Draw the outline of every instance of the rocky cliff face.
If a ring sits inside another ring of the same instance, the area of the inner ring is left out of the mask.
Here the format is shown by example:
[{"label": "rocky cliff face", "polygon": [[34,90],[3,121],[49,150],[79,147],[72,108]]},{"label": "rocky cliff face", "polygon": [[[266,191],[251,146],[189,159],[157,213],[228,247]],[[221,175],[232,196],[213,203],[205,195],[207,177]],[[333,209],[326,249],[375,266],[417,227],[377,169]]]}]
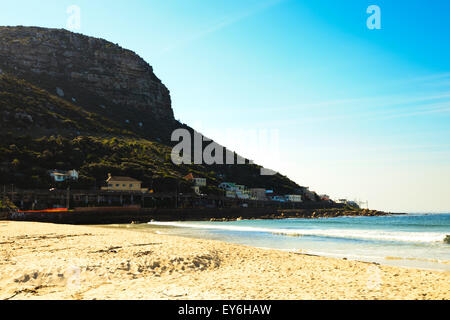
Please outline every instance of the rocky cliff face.
[{"label": "rocky cliff face", "polygon": [[97,188],[104,180],[108,173],[139,178],[148,186],[158,188],[159,180],[161,190],[173,191],[174,179],[180,180],[190,172],[208,179],[208,186],[217,185],[225,179],[252,187],[270,188],[280,193],[293,194],[300,186],[281,175],[261,176],[259,166],[251,164],[231,166],[227,165],[176,165],[171,162],[172,131],[179,128],[192,129],[174,119],[169,91],[154,74],[150,65],[134,53],[104,40],[89,37],[63,30],[48,29],[33,27],[0,27],[0,186],[13,184],[21,188],[39,188],[48,189],[49,183],[48,169],[57,169],[67,170],[75,168],[80,172],[80,188]]},{"label": "rocky cliff face", "polygon": [[169,90],[165,86],[154,74],[151,66],[133,52],[122,48],[105,40],[93,38],[63,30],[31,27],[0,27],[0,73],[6,72],[29,81],[72,102],[76,102],[75,92],[87,92],[102,99],[115,107],[137,110],[154,119],[164,119],[173,120],[173,115]]}]

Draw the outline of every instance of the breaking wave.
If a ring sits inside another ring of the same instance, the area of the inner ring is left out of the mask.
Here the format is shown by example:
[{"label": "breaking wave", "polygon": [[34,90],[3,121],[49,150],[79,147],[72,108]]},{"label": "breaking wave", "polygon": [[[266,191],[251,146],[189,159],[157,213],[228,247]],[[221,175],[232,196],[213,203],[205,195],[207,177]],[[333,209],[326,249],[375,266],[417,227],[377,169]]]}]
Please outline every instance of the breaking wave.
[{"label": "breaking wave", "polygon": [[149,222],[150,225],[167,226],[186,228],[204,229],[243,232],[258,232],[275,234],[289,236],[311,236],[335,238],[350,239],[372,240],[385,241],[411,242],[428,243],[442,243],[447,235],[446,233],[430,232],[417,232],[395,231],[352,229],[292,229],[272,228],[252,227],[223,225],[199,224],[172,222]]}]

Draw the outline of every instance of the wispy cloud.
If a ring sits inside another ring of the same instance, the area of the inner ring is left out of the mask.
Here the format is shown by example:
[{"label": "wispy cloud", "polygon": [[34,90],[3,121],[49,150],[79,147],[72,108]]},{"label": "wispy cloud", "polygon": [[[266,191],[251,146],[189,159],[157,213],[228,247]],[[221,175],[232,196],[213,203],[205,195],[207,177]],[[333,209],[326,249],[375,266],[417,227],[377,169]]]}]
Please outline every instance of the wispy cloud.
[{"label": "wispy cloud", "polygon": [[231,16],[223,17],[214,23],[206,27],[202,30],[196,33],[194,33],[168,46],[161,51],[158,55],[163,55],[181,47],[184,47],[198,40],[214,33],[229,26],[239,22],[247,18],[255,15],[262,11],[288,0],[269,0],[259,4],[258,6],[246,9],[235,14]]},{"label": "wispy cloud", "polygon": [[257,112],[270,113],[289,112],[290,116],[289,119],[277,121],[273,119],[264,124],[270,126],[277,126],[315,122],[335,121],[349,119],[359,119],[368,118],[376,120],[384,120],[389,119],[420,116],[430,114],[441,114],[445,116],[450,113],[450,88],[444,87],[450,80],[450,73],[441,73],[439,74],[430,75],[409,79],[405,79],[397,82],[398,87],[394,86],[392,89],[397,89],[398,94],[393,94],[363,97],[352,97],[341,99],[318,101],[313,101],[285,107],[268,108],[264,109],[259,108]]},{"label": "wispy cloud", "polygon": [[261,109],[253,108],[240,110],[241,116],[246,112],[253,114],[256,112],[264,114],[285,114],[289,111],[290,117],[278,120],[274,118],[266,121],[255,123],[259,126],[270,127],[278,127],[286,125],[292,125],[308,123],[318,123],[322,122],[369,118],[376,120],[418,116],[428,114],[446,114],[450,112],[450,92],[434,95],[423,95],[412,97],[407,95],[385,96],[347,99],[308,103],[290,107]]},{"label": "wispy cloud", "polygon": [[450,78],[450,72],[441,72],[443,73],[439,73],[421,76],[416,77],[408,79],[404,79],[399,81],[394,82],[398,85],[405,84],[420,83],[422,84],[430,82],[434,83],[438,82],[438,83],[442,81],[443,80],[449,80]]},{"label": "wispy cloud", "polygon": [[440,104],[428,105],[426,108],[422,107],[411,110],[403,110],[400,112],[393,112],[394,114],[383,117],[383,119],[389,119],[398,118],[411,117],[423,115],[428,114],[440,114],[449,113],[450,111],[450,102],[445,104]]},{"label": "wispy cloud", "polygon": [[304,109],[313,109],[323,107],[346,107],[359,106],[373,109],[385,107],[405,106],[407,105],[432,101],[450,99],[450,92],[446,93],[429,95],[421,95],[413,97],[409,95],[392,95],[373,97],[364,97],[325,101],[308,103],[302,103],[295,106],[276,108],[277,111],[284,111]]}]

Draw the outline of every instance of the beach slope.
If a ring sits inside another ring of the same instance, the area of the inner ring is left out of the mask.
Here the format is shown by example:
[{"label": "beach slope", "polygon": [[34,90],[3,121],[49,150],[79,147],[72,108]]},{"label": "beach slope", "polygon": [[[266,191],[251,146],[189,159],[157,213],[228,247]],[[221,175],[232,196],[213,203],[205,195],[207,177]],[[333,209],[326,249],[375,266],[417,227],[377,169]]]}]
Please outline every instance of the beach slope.
[{"label": "beach slope", "polygon": [[207,240],[200,240],[171,236],[149,231],[35,223],[0,221],[0,299],[275,299],[450,299],[450,273],[392,267],[360,262],[260,249]]}]

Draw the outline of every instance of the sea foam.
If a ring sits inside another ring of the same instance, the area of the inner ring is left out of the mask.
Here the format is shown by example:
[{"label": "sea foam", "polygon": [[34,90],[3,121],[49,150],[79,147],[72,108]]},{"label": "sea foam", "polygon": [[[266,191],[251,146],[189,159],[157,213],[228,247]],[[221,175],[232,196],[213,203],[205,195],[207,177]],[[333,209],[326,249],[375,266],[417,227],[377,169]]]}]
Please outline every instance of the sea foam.
[{"label": "sea foam", "polygon": [[428,243],[443,242],[446,237],[446,233],[430,232],[414,232],[375,230],[353,229],[298,229],[268,228],[224,225],[202,224],[198,224],[175,222],[158,222],[154,221],[148,223],[151,225],[168,226],[184,228],[206,229],[230,231],[243,232],[253,232],[268,233],[289,236],[312,236],[336,238],[354,239],[387,241],[410,242],[423,242]]}]

